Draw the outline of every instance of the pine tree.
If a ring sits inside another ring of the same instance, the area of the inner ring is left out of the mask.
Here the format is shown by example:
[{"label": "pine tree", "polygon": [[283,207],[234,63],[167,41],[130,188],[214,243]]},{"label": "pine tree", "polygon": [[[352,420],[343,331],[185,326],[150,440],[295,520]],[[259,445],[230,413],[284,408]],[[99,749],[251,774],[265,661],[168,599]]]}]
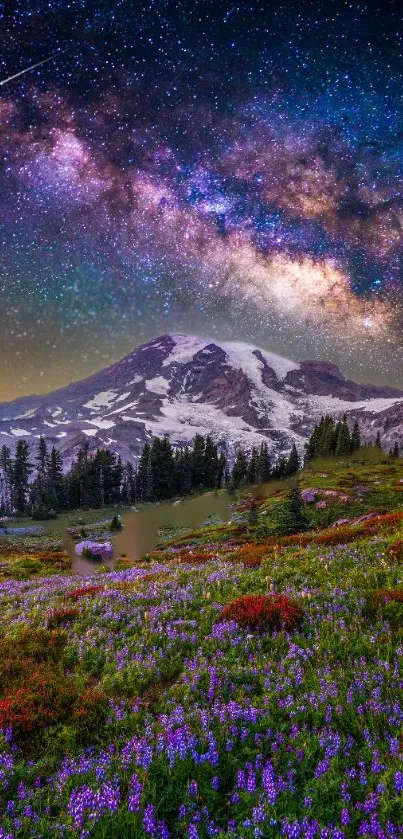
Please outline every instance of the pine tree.
[{"label": "pine tree", "polygon": [[272,477],[276,479],[284,479],[287,475],[287,459],[285,456],[281,455],[278,459],[272,474]]},{"label": "pine tree", "polygon": [[150,445],[147,441],[144,445],[140,456],[139,465],[137,476],[137,497],[141,500],[146,500],[146,491],[148,478],[150,455]]},{"label": "pine tree", "polygon": [[257,483],[265,483],[270,480],[271,474],[271,466],[270,459],[268,451],[268,446],[266,442],[262,442],[260,448],[258,460],[257,465]]},{"label": "pine tree", "polygon": [[337,444],[335,454],[337,457],[346,455],[350,453],[351,449],[351,441],[349,429],[345,419],[341,424],[337,440]]},{"label": "pine tree", "polygon": [[146,479],[144,491],[144,495],[143,500],[147,501],[151,501],[155,500],[154,485],[154,471],[152,466],[151,457],[151,448],[150,451],[150,455],[148,461]]},{"label": "pine tree", "polygon": [[217,478],[217,488],[221,487],[227,483],[227,474],[229,474],[227,467],[227,459],[225,453],[221,452],[218,459]]},{"label": "pine tree", "polygon": [[50,506],[56,509],[61,509],[65,504],[65,482],[63,472],[62,458],[59,450],[53,445],[47,464],[47,476],[48,494]]},{"label": "pine tree", "polygon": [[205,440],[203,436],[197,433],[194,440],[191,458],[192,460],[192,488],[196,490],[202,489],[205,485]]},{"label": "pine tree", "polygon": [[[158,500],[173,497],[176,487],[175,464],[172,447],[170,443],[169,439],[166,435],[162,440],[158,438],[154,439],[151,449],[150,458],[150,466],[152,486],[152,497]],[[150,485],[148,491],[150,493]]]},{"label": "pine tree", "polygon": [[1,488],[2,506],[5,513],[11,512],[13,508],[13,499],[12,495],[13,481],[13,465],[10,450],[5,444],[1,447],[0,454]]},{"label": "pine tree", "polygon": [[213,442],[212,438],[208,435],[205,442],[204,459],[204,484],[206,488],[212,488],[217,486],[218,458],[217,447]]},{"label": "pine tree", "polygon": [[292,487],[287,492],[284,502],[280,504],[276,516],[277,530],[279,534],[286,535],[301,532],[305,530],[309,527],[309,523],[304,511],[299,489],[298,487]]},{"label": "pine tree", "polygon": [[245,453],[242,449],[239,449],[237,453],[236,459],[233,466],[231,477],[232,483],[235,489],[241,485],[241,484],[245,482],[247,473],[247,465],[248,467],[247,459]]},{"label": "pine tree", "polygon": [[288,477],[295,475],[299,471],[300,467],[300,461],[298,451],[296,447],[295,443],[294,443],[287,461],[286,469],[286,473]]},{"label": "pine tree", "polygon": [[29,489],[29,477],[32,470],[32,466],[29,462],[29,448],[26,440],[18,440],[16,450],[12,473],[13,487],[13,499],[16,510],[20,513],[26,513]]},{"label": "pine tree", "polygon": [[400,458],[399,457],[399,446],[397,442],[398,441],[395,441],[393,449],[393,457],[396,459]]},{"label": "pine tree", "polygon": [[36,459],[36,469],[37,475],[35,485],[35,496],[33,499],[33,507],[42,508],[46,508],[48,500],[47,474],[48,456],[46,441],[42,435],[39,439],[38,443]]},{"label": "pine tree", "polygon": [[130,505],[136,503],[137,499],[136,488],[136,475],[135,470],[133,464],[128,461],[125,466],[123,470],[122,500]]},{"label": "pine tree", "polygon": [[359,425],[357,420],[355,420],[351,437],[351,451],[358,451],[361,447],[361,442]]},{"label": "pine tree", "polygon": [[332,456],[337,448],[341,431],[341,427],[339,426],[335,428],[334,419],[326,415],[322,435],[320,442],[320,447],[319,456],[326,457]]},{"label": "pine tree", "polygon": [[381,434],[379,430],[378,431],[376,437],[375,444],[376,448],[380,449],[382,448],[381,439]]},{"label": "pine tree", "polygon": [[175,464],[176,486],[176,493],[181,495],[184,494],[190,494],[192,487],[192,460],[190,451],[187,445],[183,448],[177,449],[175,453]]},{"label": "pine tree", "polygon": [[259,453],[257,447],[253,446],[250,456],[247,469],[247,481],[249,484],[253,484],[257,483]]}]

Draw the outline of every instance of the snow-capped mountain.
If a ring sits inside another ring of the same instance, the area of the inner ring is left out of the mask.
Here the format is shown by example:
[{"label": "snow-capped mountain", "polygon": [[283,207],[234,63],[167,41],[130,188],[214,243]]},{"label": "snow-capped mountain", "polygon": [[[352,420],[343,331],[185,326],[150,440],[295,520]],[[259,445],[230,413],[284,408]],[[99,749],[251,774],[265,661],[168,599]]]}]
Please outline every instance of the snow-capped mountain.
[{"label": "snow-capped mountain", "polygon": [[83,380],[46,395],[25,397],[0,405],[0,444],[5,443],[12,448],[20,437],[34,445],[41,434],[61,449],[67,464],[80,443],[87,438],[91,448],[108,447],[121,455],[123,459],[136,460],[146,440],[167,433],[175,446],[191,441],[197,432],[212,435],[216,441],[228,447],[230,453],[240,444],[248,448],[266,438],[273,453],[288,451],[293,441],[302,448],[314,425],[323,413],[359,419],[364,438],[374,438],[379,427],[386,447],[403,438],[403,392],[393,388],[358,384],[345,379],[337,367],[327,362],[295,362],[247,344],[211,341],[191,336],[175,334],[160,337],[136,349],[119,362]]}]

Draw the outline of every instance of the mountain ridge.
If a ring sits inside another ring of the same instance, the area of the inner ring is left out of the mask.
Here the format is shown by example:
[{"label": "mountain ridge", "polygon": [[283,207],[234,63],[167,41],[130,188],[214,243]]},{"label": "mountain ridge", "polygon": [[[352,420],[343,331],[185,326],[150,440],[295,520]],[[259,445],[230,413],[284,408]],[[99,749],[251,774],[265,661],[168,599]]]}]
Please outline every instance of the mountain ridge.
[{"label": "mountain ridge", "polygon": [[338,416],[345,413],[352,421],[358,417],[364,439],[374,438],[379,428],[389,446],[403,435],[403,391],[393,387],[358,383],[346,378],[337,366],[327,361],[293,361],[250,344],[206,339],[180,333],[160,336],[136,348],[117,362],[90,376],[46,394],[22,397],[0,404],[0,445],[4,443],[13,448],[20,437],[33,444],[41,435],[61,449],[65,462],[70,462],[80,444],[87,438],[91,450],[100,447],[110,448],[126,459],[136,461],[146,440],[168,433],[174,445],[183,445],[199,433],[211,433],[215,441],[232,452],[240,444],[248,449],[266,439],[273,456],[288,451],[294,441],[301,450],[315,423],[323,412]]}]

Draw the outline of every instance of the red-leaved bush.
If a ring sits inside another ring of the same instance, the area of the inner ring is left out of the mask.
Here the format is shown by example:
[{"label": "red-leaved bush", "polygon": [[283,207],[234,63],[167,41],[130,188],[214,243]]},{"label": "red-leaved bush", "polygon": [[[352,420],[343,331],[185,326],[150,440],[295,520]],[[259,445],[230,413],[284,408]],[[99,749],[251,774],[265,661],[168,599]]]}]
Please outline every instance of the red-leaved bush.
[{"label": "red-leaved bush", "polygon": [[374,606],[380,606],[392,602],[403,603],[403,588],[381,588],[376,590],[371,593],[371,598]]},{"label": "red-leaved bush", "polygon": [[[63,656],[68,634],[60,629],[27,628],[17,635],[0,639],[0,730],[12,726],[14,739],[26,748],[42,734],[43,730],[55,725],[72,724],[81,738],[102,725],[108,711],[107,697],[98,689],[85,689],[73,675],[66,675]],[[71,619],[79,613],[76,607],[52,613],[51,617],[56,618],[56,624]]]},{"label": "red-leaved bush", "polygon": [[403,539],[399,539],[391,543],[388,550],[388,554],[391,560],[396,563],[400,565],[403,561]]},{"label": "red-leaved bush", "polygon": [[194,551],[196,552],[189,551],[185,551],[177,555],[177,558],[181,564],[200,565],[211,561],[215,559],[216,555],[210,552]]},{"label": "red-leaved bush", "polygon": [[272,595],[243,595],[228,603],[221,612],[220,620],[234,620],[238,625],[260,631],[271,629],[283,629],[290,630],[295,628],[302,622],[303,610],[299,604],[282,594]]},{"label": "red-leaved bush", "polygon": [[242,561],[243,561],[243,566],[246,568],[258,568],[262,565],[262,560],[257,556],[245,556]]},{"label": "red-leaved bush", "polygon": [[48,615],[47,622],[47,628],[51,630],[63,626],[72,621],[79,615],[79,609],[73,606],[66,608],[62,608],[55,610]]},{"label": "red-leaved bush", "polygon": [[80,588],[75,589],[69,592],[66,596],[72,599],[78,599],[84,597],[88,597],[96,594],[103,590],[103,586],[92,585],[94,586],[87,586]]}]

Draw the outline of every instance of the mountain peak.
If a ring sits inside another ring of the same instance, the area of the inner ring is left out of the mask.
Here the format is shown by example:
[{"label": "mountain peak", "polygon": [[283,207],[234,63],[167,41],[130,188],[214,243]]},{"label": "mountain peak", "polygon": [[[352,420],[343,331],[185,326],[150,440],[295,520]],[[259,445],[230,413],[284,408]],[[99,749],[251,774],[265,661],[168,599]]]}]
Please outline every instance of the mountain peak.
[{"label": "mountain peak", "polygon": [[35,446],[41,434],[62,451],[66,464],[73,457],[80,443],[87,439],[91,450],[102,447],[112,449],[126,459],[136,462],[145,441],[168,433],[174,446],[189,443],[197,433],[210,434],[232,454],[238,445],[249,448],[266,440],[273,455],[288,451],[294,441],[301,451],[315,423],[324,412],[338,417],[345,413],[352,419],[359,418],[364,438],[375,435],[378,427],[388,427],[386,444],[393,443],[403,427],[403,393],[394,389],[358,384],[345,379],[336,365],[321,361],[296,362],[247,343],[222,341],[180,333],[164,334],[138,347],[119,361],[83,380],[44,396],[31,396],[0,405],[0,442],[14,447],[20,437]]}]

